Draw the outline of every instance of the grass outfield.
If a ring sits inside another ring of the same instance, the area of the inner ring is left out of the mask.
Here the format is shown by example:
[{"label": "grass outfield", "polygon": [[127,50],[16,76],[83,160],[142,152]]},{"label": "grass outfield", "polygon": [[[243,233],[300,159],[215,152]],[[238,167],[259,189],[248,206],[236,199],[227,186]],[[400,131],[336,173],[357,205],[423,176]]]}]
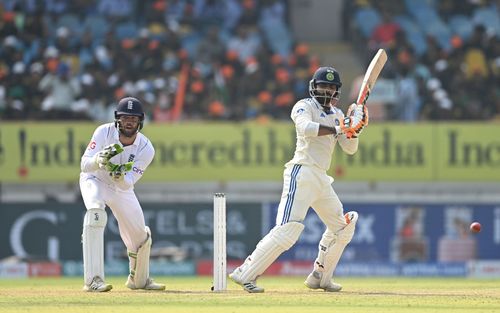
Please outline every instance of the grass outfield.
[{"label": "grass outfield", "polygon": [[343,277],[336,280],[345,287],[341,293],[330,293],[308,290],[303,284],[303,277],[262,277],[258,284],[266,288],[265,294],[249,294],[228,280],[228,291],[223,293],[214,293],[210,291],[211,277],[160,277],[155,280],[168,284],[165,292],[132,291],[124,287],[125,277],[109,277],[108,282],[113,284],[114,289],[107,293],[86,293],[81,291],[82,278],[47,278],[12,280],[0,279],[0,313],[13,312],[69,313],[78,312],[118,312],[122,313],[135,312],[216,312],[220,313],[239,312],[253,312],[257,313],[272,312],[328,312],[333,313],[352,312],[500,312],[500,280],[478,280],[458,278],[353,278]]}]

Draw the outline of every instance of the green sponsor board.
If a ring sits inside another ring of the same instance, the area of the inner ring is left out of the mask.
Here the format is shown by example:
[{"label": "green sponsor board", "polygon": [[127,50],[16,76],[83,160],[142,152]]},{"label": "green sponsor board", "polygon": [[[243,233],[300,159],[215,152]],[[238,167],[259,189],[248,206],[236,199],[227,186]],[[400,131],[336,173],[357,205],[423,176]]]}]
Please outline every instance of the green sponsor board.
[{"label": "green sponsor board", "polygon": [[[438,123],[412,124],[380,123],[370,125],[361,136],[358,152],[353,156],[348,156],[337,146],[330,172],[337,179],[351,181],[448,181],[452,180],[497,181],[500,175],[500,140],[496,136],[500,131],[500,124]],[[155,159],[144,175],[144,181],[220,181],[243,180],[282,180],[283,165],[293,156],[295,145],[295,131],[291,121],[267,124],[241,123],[195,123],[146,125],[144,132],[152,141],[156,150]],[[78,180],[80,159],[97,125],[88,123],[33,123],[29,124],[1,123],[0,128],[0,182],[71,182]]]},{"label": "green sponsor board", "polygon": [[0,169],[2,182],[65,182],[78,180],[80,159],[87,146],[96,125],[86,124],[52,123],[31,123],[21,124],[8,123],[0,125]]},{"label": "green sponsor board", "polygon": [[280,180],[284,164],[292,158],[295,147],[295,131],[289,124],[284,123],[266,126],[245,123],[241,124],[234,123],[232,124],[203,124],[179,125],[164,127],[148,127],[146,134],[151,138],[156,150],[156,154],[152,166],[157,174],[151,179],[158,180],[175,180],[188,181],[211,180]]},{"label": "green sponsor board", "polygon": [[361,135],[357,153],[351,156],[341,152],[341,147],[337,146],[330,171],[333,177],[343,180],[367,180],[372,181],[385,180],[417,181],[437,179],[433,164],[434,159],[432,141],[434,128],[427,125],[423,125],[379,124],[370,126]]},{"label": "green sponsor board", "polygon": [[[295,145],[295,133],[288,123],[266,126],[243,123],[223,124],[201,124],[147,125],[144,132],[152,142],[156,151],[155,158],[144,176],[144,180],[153,181],[203,181],[226,180],[280,180],[284,163],[292,157]],[[96,125],[90,124],[44,124],[1,124],[0,129],[0,156],[1,182],[63,182],[77,180],[79,175],[80,159],[88,144]]]},{"label": "green sponsor board", "polygon": [[500,123],[487,125],[480,124],[464,125],[452,125],[448,127],[438,127],[437,137],[441,140],[435,144],[436,162],[436,166],[443,178],[447,180],[482,181],[500,181]]}]

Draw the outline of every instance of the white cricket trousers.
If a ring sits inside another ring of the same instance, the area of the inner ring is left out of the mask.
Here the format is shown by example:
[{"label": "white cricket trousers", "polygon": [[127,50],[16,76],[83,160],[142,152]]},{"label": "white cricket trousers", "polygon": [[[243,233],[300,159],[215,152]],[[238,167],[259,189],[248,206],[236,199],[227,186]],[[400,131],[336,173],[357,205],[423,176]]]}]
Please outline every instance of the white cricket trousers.
[{"label": "white cricket trousers", "polygon": [[142,209],[133,189],[124,191],[115,186],[106,184],[98,180],[94,177],[88,177],[80,176],[80,187],[83,200],[87,210],[92,209],[100,209],[104,210],[106,205],[110,208],[118,223],[120,235],[128,251],[137,251],[147,238],[147,234],[145,228],[145,221]]},{"label": "white cricket trousers", "polygon": [[326,172],[313,166],[309,166],[298,164],[289,164],[285,167],[283,190],[276,218],[276,225],[283,225],[291,221],[302,222],[305,218],[308,210],[311,206],[322,221],[331,232],[336,233],[347,225],[343,212],[343,206],[337,195],[331,185],[333,181],[332,177],[328,176]]}]

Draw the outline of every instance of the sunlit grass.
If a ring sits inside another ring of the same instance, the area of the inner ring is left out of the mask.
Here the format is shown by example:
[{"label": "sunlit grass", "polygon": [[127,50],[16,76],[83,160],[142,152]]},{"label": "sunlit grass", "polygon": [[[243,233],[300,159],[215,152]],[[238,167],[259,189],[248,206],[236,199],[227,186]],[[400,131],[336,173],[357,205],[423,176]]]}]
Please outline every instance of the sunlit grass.
[{"label": "sunlit grass", "polygon": [[82,291],[82,278],[46,278],[15,280],[0,280],[0,312],[43,312],[58,313],[99,311],[104,312],[238,312],[332,312],[500,312],[500,280],[477,280],[457,278],[341,278],[336,280],[345,287],[341,293],[330,293],[308,290],[303,284],[303,277],[262,277],[258,284],[266,288],[265,294],[249,294],[228,280],[228,291],[221,293],[210,292],[211,277],[157,277],[156,280],[167,284],[167,290],[162,292],[130,291],[124,285],[126,277],[111,277],[106,280],[114,285],[114,289],[108,293],[86,293]]}]

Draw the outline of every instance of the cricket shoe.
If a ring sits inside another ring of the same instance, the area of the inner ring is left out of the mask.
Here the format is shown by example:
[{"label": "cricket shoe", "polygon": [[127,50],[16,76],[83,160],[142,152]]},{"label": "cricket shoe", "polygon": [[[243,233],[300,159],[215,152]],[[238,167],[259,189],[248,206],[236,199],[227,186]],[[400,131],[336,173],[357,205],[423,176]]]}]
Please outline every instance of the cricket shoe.
[{"label": "cricket shoe", "polygon": [[135,290],[139,289],[160,291],[165,290],[166,286],[163,284],[157,283],[152,280],[154,279],[149,278],[147,279],[146,284],[143,288],[138,288],[136,287],[132,277],[129,274],[127,281],[125,285],[130,289]]},{"label": "cricket shoe", "polygon": [[230,274],[229,273],[229,278],[234,282],[239,285],[243,287],[244,290],[250,293],[262,293],[264,292],[264,288],[256,286],[256,281],[245,282],[242,281],[238,274],[239,269],[237,267],[237,269]]},{"label": "cricket shoe", "polygon": [[111,284],[106,284],[99,276],[95,276],[90,284],[91,285],[84,285],[83,290],[89,292],[105,292],[109,291],[113,288]]},{"label": "cricket shoe", "polygon": [[339,284],[329,281],[328,285],[324,286],[320,285],[321,278],[321,274],[316,271],[312,271],[307,278],[304,282],[304,283],[308,288],[313,289],[323,289],[324,291],[331,292],[339,292],[342,288],[343,287]]}]

